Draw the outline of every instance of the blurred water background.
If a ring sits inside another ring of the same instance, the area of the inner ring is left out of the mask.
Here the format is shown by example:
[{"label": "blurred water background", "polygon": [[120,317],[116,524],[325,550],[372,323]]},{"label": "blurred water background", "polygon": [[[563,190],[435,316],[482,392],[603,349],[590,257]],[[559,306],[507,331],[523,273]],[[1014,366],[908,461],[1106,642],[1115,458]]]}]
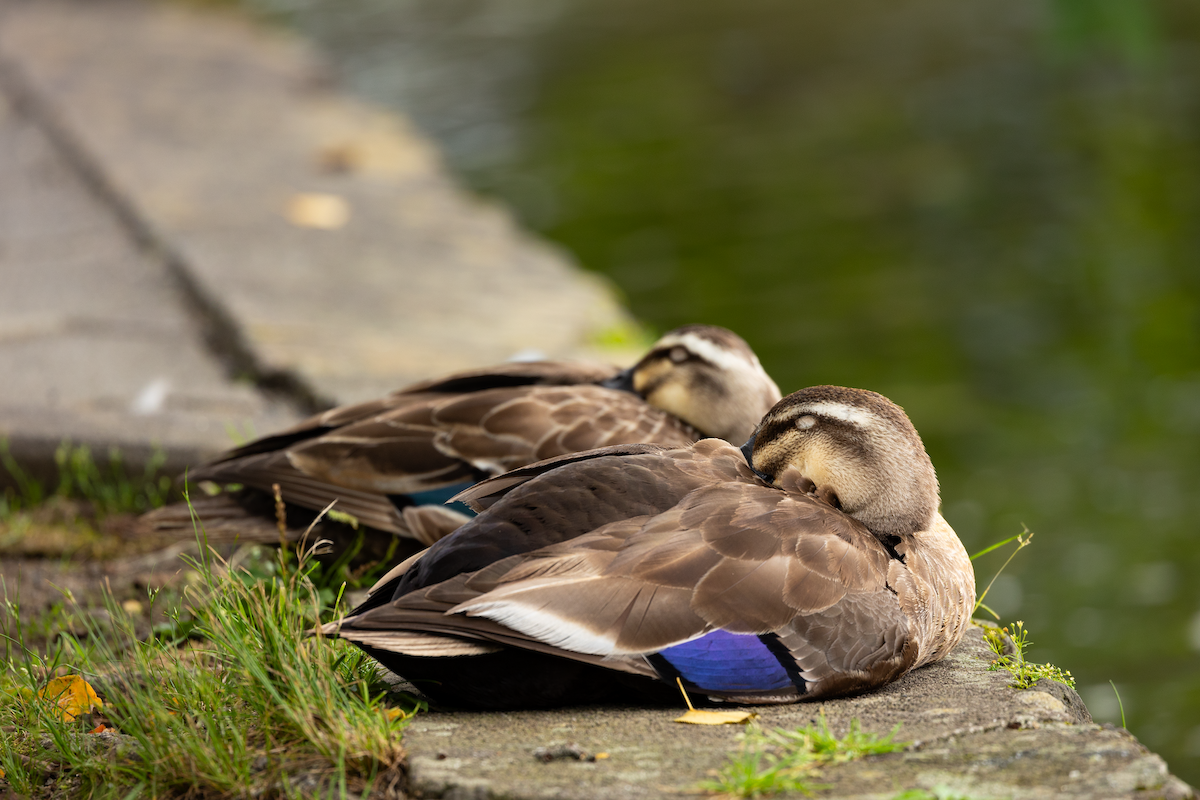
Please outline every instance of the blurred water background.
[{"label": "blurred water background", "polygon": [[[997,581],[988,600],[1007,622],[1023,618],[1035,642],[1031,657],[1070,669],[1096,720],[1120,723],[1116,684],[1130,729],[1187,781],[1200,785],[1200,57],[1200,5],[1191,0],[1014,0],[1004,3],[745,0],[242,0],[316,40],[331,54],[347,87],[404,111],[444,146],[449,161],[468,184],[513,206],[523,221],[616,282],[638,317],[659,331],[696,320],[729,326],[748,338],[785,392],[820,382],[875,388],[904,405],[921,432],[941,477],[945,513],[972,553],[1029,527],[1037,536]],[[1000,567],[1000,555],[976,563],[985,580]]]}]

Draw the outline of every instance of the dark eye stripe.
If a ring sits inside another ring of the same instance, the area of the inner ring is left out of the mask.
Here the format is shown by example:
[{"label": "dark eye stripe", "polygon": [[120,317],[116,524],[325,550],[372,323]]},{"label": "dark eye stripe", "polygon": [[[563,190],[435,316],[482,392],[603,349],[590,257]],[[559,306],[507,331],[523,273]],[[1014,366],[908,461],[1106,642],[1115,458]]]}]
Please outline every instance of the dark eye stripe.
[{"label": "dark eye stripe", "polygon": [[[858,427],[851,423],[841,419],[826,416],[807,409],[800,408],[791,413],[786,414],[763,424],[758,433],[758,443],[772,441],[781,435],[796,430],[815,430],[822,427],[858,432]],[[814,423],[806,428],[799,428],[798,421],[804,417],[814,418]]]}]

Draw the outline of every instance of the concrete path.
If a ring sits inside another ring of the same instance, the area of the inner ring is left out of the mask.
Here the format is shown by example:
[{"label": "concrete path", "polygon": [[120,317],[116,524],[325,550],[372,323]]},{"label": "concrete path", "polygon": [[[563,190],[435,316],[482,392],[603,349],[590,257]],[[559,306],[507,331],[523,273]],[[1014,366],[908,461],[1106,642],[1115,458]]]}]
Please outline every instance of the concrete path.
[{"label": "concrete path", "polygon": [[619,361],[629,353],[599,351],[592,343],[632,327],[608,289],[561,254],[517,230],[506,211],[465,194],[442,169],[435,149],[396,116],[334,93],[321,62],[303,43],[235,16],[173,4],[109,0],[0,0],[0,431],[26,463],[44,461],[62,439],[123,447],[135,461],[151,441],[164,446],[177,466],[230,445],[229,431],[264,433],[316,407],[365,399],[430,375],[498,361],[531,349],[553,356],[597,355]]},{"label": "concrete path", "polygon": [[179,459],[194,458],[201,452],[228,441],[225,423],[262,430],[280,425],[294,416],[294,411],[257,391],[250,383],[234,383],[202,340],[198,321],[160,261],[142,250],[128,235],[110,208],[97,198],[32,118],[25,95],[7,90],[0,97],[0,325],[0,428],[23,463],[52,463],[54,450],[63,439],[85,442],[102,451],[114,445],[138,459],[153,441],[168,444]]}]

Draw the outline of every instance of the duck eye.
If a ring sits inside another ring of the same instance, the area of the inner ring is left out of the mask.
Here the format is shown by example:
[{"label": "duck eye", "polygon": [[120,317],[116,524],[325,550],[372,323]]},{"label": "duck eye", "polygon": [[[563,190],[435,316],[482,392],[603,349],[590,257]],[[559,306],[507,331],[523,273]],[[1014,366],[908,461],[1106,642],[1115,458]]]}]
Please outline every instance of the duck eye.
[{"label": "duck eye", "polygon": [[816,418],[811,415],[803,415],[796,420],[796,427],[801,430],[806,430],[812,428],[816,423]]},{"label": "duck eye", "polygon": [[670,349],[669,353],[669,357],[671,361],[677,364],[681,363],[687,360],[688,356],[688,351],[683,346],[675,346]]}]

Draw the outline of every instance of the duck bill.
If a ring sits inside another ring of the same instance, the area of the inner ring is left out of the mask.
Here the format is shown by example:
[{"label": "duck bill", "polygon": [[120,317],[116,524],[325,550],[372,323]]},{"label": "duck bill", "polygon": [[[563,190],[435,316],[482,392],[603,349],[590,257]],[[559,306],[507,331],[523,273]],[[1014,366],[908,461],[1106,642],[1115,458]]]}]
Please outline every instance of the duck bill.
[{"label": "duck bill", "polygon": [[606,388],[633,393],[636,393],[633,380],[634,368],[631,367],[622,371],[611,377],[600,382],[600,385]]},{"label": "duck bill", "polygon": [[755,475],[769,485],[774,485],[771,478],[756,468],[753,462],[753,452],[757,435],[756,430],[745,443],[739,448],[741,451],[748,465]]},{"label": "duck bill", "polygon": [[756,441],[757,431],[755,431],[745,443],[740,448],[747,462],[747,464],[753,468],[753,460],[752,458],[754,446]]}]

